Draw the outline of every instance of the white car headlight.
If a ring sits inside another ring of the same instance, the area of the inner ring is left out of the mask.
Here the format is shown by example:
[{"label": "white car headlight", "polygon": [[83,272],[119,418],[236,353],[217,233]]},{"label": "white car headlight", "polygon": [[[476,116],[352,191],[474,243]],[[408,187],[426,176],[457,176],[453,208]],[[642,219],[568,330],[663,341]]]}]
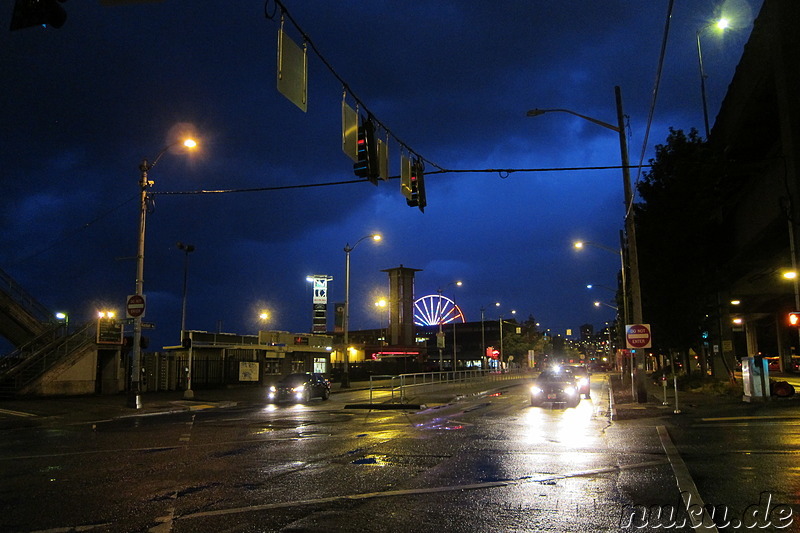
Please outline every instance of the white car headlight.
[{"label": "white car headlight", "polygon": [[536,386],[532,386],[530,390],[531,392],[531,394],[537,395],[542,393],[543,391],[540,387]]},{"label": "white car headlight", "polygon": [[269,392],[273,393],[277,391],[276,387],[273,385],[269,387]]},{"label": "white car headlight", "polygon": [[298,393],[303,392],[305,388],[305,385],[303,384],[292,388],[292,390],[293,392]]},{"label": "white car headlight", "polygon": [[587,378],[581,378],[578,383],[579,383],[580,386],[584,386],[588,385],[589,381]]},{"label": "white car headlight", "polygon": [[564,388],[564,392],[568,395],[573,395],[576,393],[576,389],[575,388],[570,386],[571,387],[566,387]]}]

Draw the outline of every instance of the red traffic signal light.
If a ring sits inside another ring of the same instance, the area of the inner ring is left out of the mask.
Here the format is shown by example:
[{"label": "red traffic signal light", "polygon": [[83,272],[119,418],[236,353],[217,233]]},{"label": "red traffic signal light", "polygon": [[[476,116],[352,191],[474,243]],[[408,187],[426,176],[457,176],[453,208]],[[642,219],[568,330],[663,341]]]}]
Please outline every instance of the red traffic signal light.
[{"label": "red traffic signal light", "polygon": [[420,159],[416,159],[411,163],[410,184],[410,194],[407,200],[407,204],[412,207],[418,207],[424,214],[424,209],[427,205],[424,181],[424,167]]},{"label": "red traffic signal light", "polygon": [[375,185],[377,185],[377,181],[380,173],[377,148],[374,125],[371,119],[362,117],[361,124],[358,128],[357,145],[357,162],[353,165],[355,175],[367,179]]},{"label": "red traffic signal light", "polygon": [[788,315],[788,322],[790,326],[800,327],[800,312],[790,312]]}]

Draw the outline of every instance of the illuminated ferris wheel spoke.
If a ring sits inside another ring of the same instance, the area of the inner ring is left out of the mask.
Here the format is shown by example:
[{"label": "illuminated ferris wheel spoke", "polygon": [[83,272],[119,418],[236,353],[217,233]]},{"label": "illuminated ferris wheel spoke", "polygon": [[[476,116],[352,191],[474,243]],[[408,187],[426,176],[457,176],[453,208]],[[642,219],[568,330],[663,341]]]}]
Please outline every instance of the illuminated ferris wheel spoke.
[{"label": "illuminated ferris wheel spoke", "polygon": [[466,322],[460,308],[450,298],[436,294],[432,294],[421,297],[414,302],[414,320],[417,325],[433,325],[450,323],[456,321]]}]

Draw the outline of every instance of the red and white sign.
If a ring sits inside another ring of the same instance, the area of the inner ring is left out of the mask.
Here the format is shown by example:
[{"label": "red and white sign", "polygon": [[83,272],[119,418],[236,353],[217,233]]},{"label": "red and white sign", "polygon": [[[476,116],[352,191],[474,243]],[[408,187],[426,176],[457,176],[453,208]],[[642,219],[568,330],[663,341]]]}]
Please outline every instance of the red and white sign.
[{"label": "red and white sign", "polygon": [[143,317],[145,313],[145,299],[143,295],[134,294],[127,297],[126,308],[126,314],[127,318],[136,318]]},{"label": "red and white sign", "polygon": [[626,325],[626,347],[629,349],[643,349],[652,347],[652,341],[650,324],[635,324],[631,325]]}]

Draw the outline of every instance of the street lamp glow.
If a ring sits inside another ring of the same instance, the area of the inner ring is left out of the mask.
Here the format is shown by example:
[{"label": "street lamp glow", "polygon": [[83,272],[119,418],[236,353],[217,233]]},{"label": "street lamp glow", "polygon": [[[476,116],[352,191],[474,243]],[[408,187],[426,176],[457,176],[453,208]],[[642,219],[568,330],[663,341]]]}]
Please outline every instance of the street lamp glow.
[{"label": "street lamp glow", "polygon": [[57,312],[55,315],[55,317],[59,320],[63,320],[67,318],[67,314],[63,312]]},{"label": "street lamp glow", "polygon": [[719,19],[715,25],[719,30],[724,30],[730,27],[730,19],[723,17]]},{"label": "street lamp glow", "polygon": [[584,247],[584,243],[581,241],[575,241],[573,244],[573,246],[577,249],[581,249]]},{"label": "street lamp glow", "polygon": [[792,280],[796,279],[798,275],[796,271],[787,271],[783,273],[783,277],[786,279]]},{"label": "street lamp glow", "polygon": [[372,233],[360,238],[352,247],[348,242],[344,247],[344,251],[346,255],[345,272],[345,295],[343,325],[343,338],[344,356],[341,388],[350,388],[349,368],[350,350],[348,349],[349,343],[349,307],[350,277],[350,254],[361,241],[370,238],[376,242],[380,241],[383,237],[378,233]]},{"label": "street lamp glow", "polygon": [[259,319],[263,321],[265,321],[269,319],[269,313],[266,311],[262,311],[259,315]]},{"label": "street lamp glow", "polygon": [[188,148],[194,148],[197,146],[197,142],[193,139],[189,138],[183,141],[183,145]]},{"label": "street lamp glow", "polygon": [[98,318],[104,319],[102,318],[112,319],[116,316],[114,311],[104,311],[102,310],[98,312]]}]

